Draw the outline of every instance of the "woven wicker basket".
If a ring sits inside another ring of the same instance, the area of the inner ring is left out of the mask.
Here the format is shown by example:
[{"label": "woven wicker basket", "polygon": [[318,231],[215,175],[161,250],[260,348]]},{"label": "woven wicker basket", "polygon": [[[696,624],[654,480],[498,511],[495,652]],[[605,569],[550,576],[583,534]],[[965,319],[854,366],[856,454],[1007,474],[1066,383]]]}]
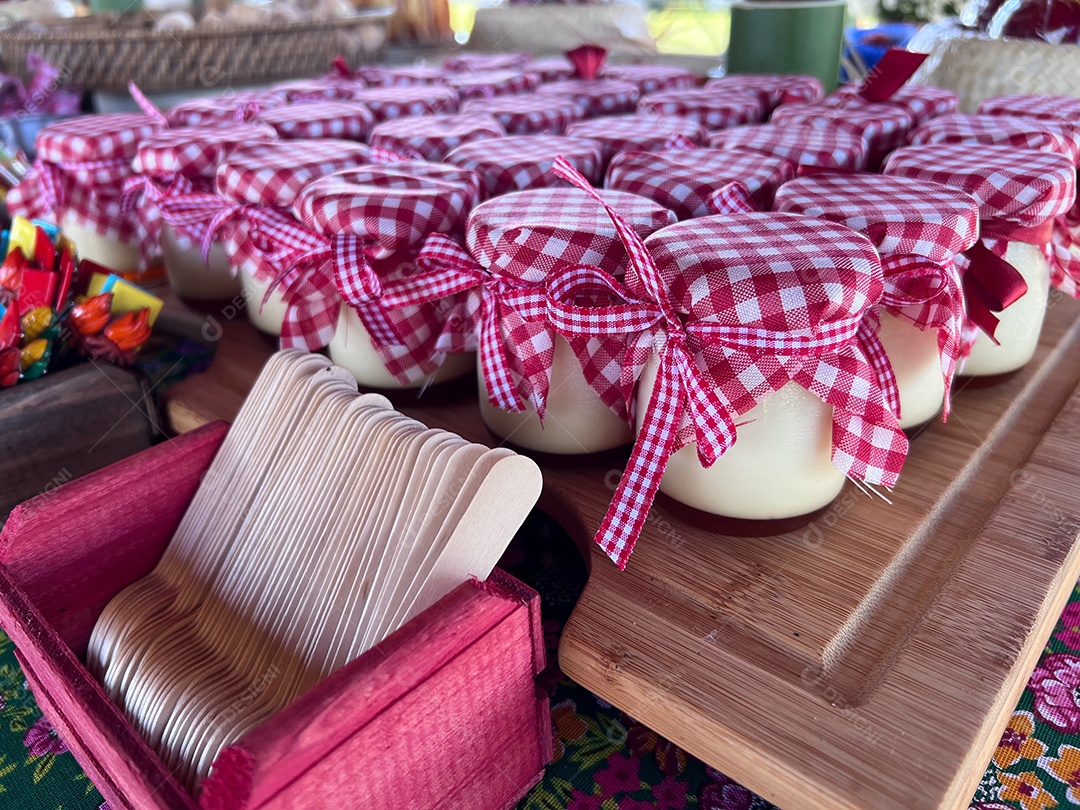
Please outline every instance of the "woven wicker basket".
[{"label": "woven wicker basket", "polygon": [[6,70],[26,80],[26,56],[35,51],[61,70],[65,83],[91,90],[125,91],[129,80],[134,80],[145,93],[228,88],[324,74],[335,56],[342,55],[350,65],[375,62],[384,51],[392,8],[358,10],[357,16],[332,20],[175,31],[156,31],[150,14],[100,15],[48,23],[18,23],[0,31],[0,50]]}]

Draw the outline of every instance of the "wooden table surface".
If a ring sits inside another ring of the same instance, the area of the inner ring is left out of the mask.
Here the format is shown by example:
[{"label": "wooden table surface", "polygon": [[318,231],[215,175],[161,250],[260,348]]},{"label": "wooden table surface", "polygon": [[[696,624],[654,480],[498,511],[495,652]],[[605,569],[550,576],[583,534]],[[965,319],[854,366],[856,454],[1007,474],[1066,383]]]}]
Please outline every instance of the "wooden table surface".
[{"label": "wooden table surface", "polygon": [[[556,465],[544,460],[545,494],[541,504],[592,554],[590,579],[561,640],[560,664],[569,676],[681,746],[787,810],[917,810],[966,808],[1012,710],[1080,571],[1080,391],[1080,333],[1075,302],[1053,297],[1038,355],[1023,371],[997,386],[959,391],[948,425],[932,424],[914,438],[906,468],[890,504],[868,498],[850,484],[818,520],[799,530],[768,538],[731,538],[697,527],[658,503],[626,571],[621,572],[589,541],[606,508],[621,457],[573,459]],[[244,322],[226,323],[218,356],[211,370],[172,389],[166,404],[168,417],[178,432],[234,415],[272,346]],[[423,421],[490,444],[473,397],[414,403],[405,394],[398,407]]]}]

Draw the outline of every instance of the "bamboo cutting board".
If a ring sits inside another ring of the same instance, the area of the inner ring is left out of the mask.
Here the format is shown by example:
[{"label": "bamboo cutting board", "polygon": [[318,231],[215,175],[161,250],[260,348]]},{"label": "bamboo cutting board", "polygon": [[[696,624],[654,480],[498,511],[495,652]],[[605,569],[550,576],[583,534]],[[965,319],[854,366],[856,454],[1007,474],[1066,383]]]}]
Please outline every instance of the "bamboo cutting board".
[{"label": "bamboo cutting board", "polygon": [[[544,507],[575,536],[592,557],[590,580],[562,636],[559,661],[566,674],[673,741],[787,810],[918,810],[966,808],[1012,710],[1080,571],[1080,389],[1080,327],[1073,302],[1053,297],[1038,355],[1023,371],[1001,385],[958,393],[949,425],[932,424],[917,436],[891,506],[867,498],[851,485],[811,526],[772,538],[730,538],[690,525],[658,503],[626,571],[620,572],[589,542],[610,497],[621,458],[573,460],[545,467]],[[231,418],[271,348],[245,324],[228,324],[218,358],[209,372],[174,388],[166,406],[176,430],[187,430],[216,418]],[[478,416],[474,398],[401,409],[433,426],[450,428],[473,440],[491,441]]]}]

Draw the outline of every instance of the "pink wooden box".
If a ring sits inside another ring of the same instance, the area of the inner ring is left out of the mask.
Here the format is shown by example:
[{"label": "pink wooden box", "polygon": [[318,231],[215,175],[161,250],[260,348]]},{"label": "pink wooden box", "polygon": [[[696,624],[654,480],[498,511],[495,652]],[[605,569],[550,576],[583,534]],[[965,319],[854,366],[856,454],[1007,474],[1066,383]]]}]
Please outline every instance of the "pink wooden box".
[{"label": "pink wooden box", "polygon": [[490,810],[512,807],[539,778],[552,753],[548,700],[534,688],[534,677],[543,667],[545,658],[537,593],[498,570],[484,583],[465,583],[378,646],[340,670],[221,753],[197,801],[182,788],[81,664],[93,625],[105,604],[124,587],[149,572],[158,561],[226,432],[227,425],[215,422],[23,503],[12,512],[0,536],[0,624],[12,638],[28,682],[44,712],[114,810],[220,810],[342,807],[369,810],[451,807]]}]

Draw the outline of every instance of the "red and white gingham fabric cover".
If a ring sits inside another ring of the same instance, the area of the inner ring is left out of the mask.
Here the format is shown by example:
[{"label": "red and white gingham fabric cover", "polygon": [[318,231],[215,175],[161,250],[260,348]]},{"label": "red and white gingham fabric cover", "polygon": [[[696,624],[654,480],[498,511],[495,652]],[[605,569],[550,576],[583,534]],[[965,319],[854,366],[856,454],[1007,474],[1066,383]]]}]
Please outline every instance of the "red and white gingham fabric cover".
[{"label": "red and white gingham fabric cover", "polygon": [[446,74],[441,68],[432,66],[415,66],[393,67],[361,66],[355,71],[356,77],[362,80],[368,87],[375,88],[410,86],[441,85],[446,84]]},{"label": "red and white gingham fabric cover", "polygon": [[715,195],[731,183],[741,182],[757,210],[771,209],[776,188],[795,177],[795,165],[786,159],[749,151],[731,150],[694,149],[656,153],[628,152],[616,156],[609,165],[605,181],[605,188],[620,190],[644,196],[672,210],[680,220],[709,215],[719,212],[712,202]]},{"label": "red and white gingham fabric cover", "polygon": [[978,114],[997,115],[1008,115],[1039,118],[1062,119],[1080,127],[1080,98],[1034,95],[1012,95],[986,99],[979,103],[977,110]]},{"label": "red and white gingham fabric cover", "polygon": [[537,95],[560,96],[573,99],[578,108],[579,116],[583,118],[634,112],[640,96],[640,92],[635,84],[611,79],[570,79],[541,85],[536,91]]},{"label": "red and white gingham fabric cover", "polygon": [[828,106],[820,104],[793,104],[780,106],[770,118],[771,123],[785,126],[804,125],[822,129],[836,129],[860,136],[867,142],[869,166],[877,165],[887,153],[902,145],[914,125],[913,117],[904,109],[895,105],[866,103],[851,107]]},{"label": "red and white gingham fabric cover", "polygon": [[674,148],[683,148],[687,145],[700,146],[706,141],[707,133],[698,123],[690,119],[672,116],[652,116],[623,115],[598,118],[572,124],[566,131],[567,136],[589,138],[601,144],[605,163],[618,153],[629,151],[658,151]]},{"label": "red and white gingham fabric cover", "polygon": [[484,199],[513,191],[562,185],[562,181],[550,172],[557,156],[563,156],[595,184],[599,184],[604,169],[601,145],[589,139],[547,135],[510,136],[509,137],[465,144],[451,151],[446,158],[446,162],[476,171],[480,178]]},{"label": "red and white gingham fabric cover", "polygon": [[464,143],[506,136],[505,130],[493,115],[479,113],[462,113],[447,115],[425,116],[386,121],[376,126],[369,139],[370,146],[415,159],[441,162],[450,151]]},{"label": "red and white gingham fabric cover", "polygon": [[867,148],[865,140],[860,136],[837,129],[822,129],[806,126],[782,126],[774,124],[764,124],[739,127],[719,132],[709,137],[708,146],[714,149],[735,149],[743,151],[752,151],[784,158],[801,167],[812,167],[850,171],[861,171],[867,167]]},{"label": "red and white gingham fabric cover", "polygon": [[311,139],[330,138],[354,141],[364,141],[376,122],[371,111],[362,103],[354,101],[331,101],[310,101],[290,104],[284,107],[263,112],[253,120],[272,126],[282,139]]},{"label": "red and white gingham fabric cover", "polygon": [[525,53],[463,53],[443,61],[443,71],[450,73],[460,73],[490,71],[519,71],[525,68],[532,60],[531,54]]},{"label": "red and white gingham fabric cover", "polygon": [[287,308],[281,335],[281,346],[319,349],[333,338],[342,302],[354,308],[387,368],[401,383],[412,383],[435,372],[446,352],[438,352],[441,327],[437,302],[403,306],[391,313],[381,300],[383,283],[406,278],[414,268],[412,260],[423,239],[432,233],[462,234],[469,210],[477,200],[478,184],[474,173],[446,165],[417,162],[401,162],[396,164],[355,168],[324,177],[306,186],[294,202],[293,213],[298,221],[285,228],[276,217],[263,219],[257,212],[252,218],[253,230],[269,239],[276,249]]},{"label": "red and white gingham fabric cover", "polygon": [[357,79],[348,79],[333,75],[316,79],[285,82],[274,85],[270,88],[270,92],[283,96],[288,103],[315,101],[351,100],[356,92],[365,88],[364,83]]},{"label": "red and white gingham fabric cover", "polygon": [[[273,209],[287,211],[303,187],[313,180],[340,170],[368,163],[372,160],[370,148],[358,142],[327,140],[299,140],[246,144],[235,147],[219,167],[215,177],[215,192],[179,195],[161,202],[162,217],[175,228],[204,228],[203,249],[205,254],[219,230],[232,267],[265,282],[277,278],[280,272],[268,247],[250,238],[246,216],[257,209]],[[285,222],[288,215],[278,214]]]},{"label": "red and white gingham fabric cover", "polygon": [[[774,210],[830,220],[867,235],[877,248],[882,259],[885,290],[878,307],[925,330],[936,329],[945,393],[943,420],[950,411],[950,388],[957,362],[961,355],[965,308],[961,279],[954,259],[976,243],[979,232],[979,211],[976,199],[954,187],[909,178],[863,174],[821,174],[796,180],[783,186],[776,195]],[[878,375],[888,402],[901,417],[899,395],[891,368]],[[879,325],[876,311],[871,312],[863,326],[876,332]],[[873,362],[873,351],[866,352]]]},{"label": "red and white gingham fabric cover", "polygon": [[462,113],[487,113],[496,117],[509,135],[524,135],[539,134],[562,135],[567,126],[582,118],[579,106],[573,99],[554,97],[542,94],[528,94],[517,96],[507,96],[488,99],[469,99],[462,104]]},{"label": "red and white gingham fabric cover", "polygon": [[732,75],[708,80],[703,89],[730,92],[747,92],[757,94],[762,100],[768,114],[782,103],[817,102],[825,96],[821,82],[816,77],[801,75],[763,75]]},{"label": "red and white gingham fabric cover", "polygon": [[493,70],[489,71],[465,72],[447,75],[447,84],[457,90],[461,99],[484,98],[529,93],[537,89],[540,83],[539,75],[508,70]]},{"label": "red and white gingham fabric cover", "polygon": [[[618,565],[624,568],[647,516],[671,453],[694,442],[700,462],[708,468],[737,440],[736,419],[792,380],[833,406],[832,460],[846,475],[889,487],[894,485],[906,455],[907,442],[862,351],[857,333],[865,312],[877,303],[884,289],[879,258],[868,238],[826,220],[771,213],[747,213],[683,221],[642,240],[628,227],[619,227],[632,264],[625,291],[611,278],[584,268],[572,268],[548,282],[550,319],[559,333],[572,338],[594,338],[586,364],[603,371],[609,387],[628,397],[652,353],[658,354],[659,371],[631,457],[595,540]],[[577,306],[582,296],[592,297],[599,287],[623,298],[622,305]],[[557,169],[572,177],[573,169],[561,163]]]},{"label": "red and white gingham fabric cover", "polygon": [[638,104],[637,113],[644,116],[658,115],[679,116],[693,120],[712,132],[740,125],[760,122],[766,112],[759,98],[747,93],[724,93],[702,89],[697,90],[679,90],[656,93],[643,97]]},{"label": "red and white gingham fabric cover", "polygon": [[6,202],[10,214],[56,222],[65,210],[71,213],[78,225],[97,232],[104,238],[132,242],[141,237],[141,226],[132,209],[122,204],[122,185],[132,174],[131,162],[140,142],[161,130],[161,124],[153,118],[140,114],[107,114],[79,116],[48,125],[39,132],[36,143],[37,156],[32,166],[23,179],[7,193]]},{"label": "red and white gingham fabric cover", "polygon": [[262,92],[246,92],[208,98],[200,98],[181,103],[169,109],[166,113],[166,118],[170,127],[206,126],[220,123],[247,122],[263,111],[283,106],[286,102],[284,95],[269,91]]},{"label": "red and white gingham fabric cover", "polygon": [[[928,86],[906,85],[897,90],[885,103],[898,106],[910,114],[916,127],[937,117],[956,112],[959,106],[958,95],[947,89]],[[845,87],[825,99],[823,103],[832,106],[860,106],[869,103],[860,98],[858,87]]]},{"label": "red and white gingham fabric cover", "polygon": [[998,256],[1004,256],[1009,241],[1017,240],[1043,245],[1050,265],[1052,284],[1075,297],[1080,295],[1080,258],[1070,250],[1077,244],[1064,217],[1076,200],[1076,168],[1066,156],[1000,145],[933,144],[906,147],[895,152],[889,158],[884,169],[885,174],[929,180],[960,188],[975,197],[980,206],[982,233],[987,246]]},{"label": "red and white gingham fabric cover", "polygon": [[[528,402],[544,418],[554,350],[554,336],[544,316],[543,282],[561,267],[582,264],[601,268],[607,273],[622,274],[628,259],[611,222],[592,198],[573,188],[550,188],[508,194],[477,206],[470,217],[465,250],[453,240],[431,236],[417,260],[421,272],[411,280],[386,285],[384,301],[400,306],[417,302],[442,304],[444,351],[478,351],[491,402],[506,411],[521,412]],[[621,212],[639,234],[645,235],[674,222],[674,215],[653,202],[629,194],[604,191],[603,198]],[[607,403],[625,418],[623,402]]]},{"label": "red and white gingham fabric cover", "polygon": [[[160,206],[163,199],[197,191],[211,194],[216,170],[230,150],[242,144],[276,140],[277,136],[273,129],[265,125],[233,123],[199,127],[188,127],[165,130],[142,141],[131,166],[136,176],[128,178],[123,187],[125,204],[134,207],[142,225],[141,249],[144,261],[148,262],[158,248],[162,223]],[[177,242],[183,249],[202,242],[205,229],[205,223],[176,230]]]},{"label": "red and white gingham fabric cover", "polygon": [[660,91],[695,88],[698,78],[691,72],[679,67],[667,65],[658,65],[638,64],[636,65],[608,65],[601,70],[600,77],[629,82],[635,84],[643,95]]},{"label": "red and white gingham fabric cover", "polygon": [[526,72],[537,74],[543,83],[566,80],[574,77],[576,72],[572,63],[566,57],[556,56],[536,59],[527,63],[523,68]]},{"label": "red and white gingham fabric cover", "polygon": [[451,87],[432,85],[421,86],[393,86],[362,90],[355,94],[354,100],[364,103],[373,114],[377,122],[399,117],[457,112],[459,104],[458,92]]},{"label": "red and white gingham fabric cover", "polygon": [[940,143],[1002,144],[1024,149],[1049,152],[1065,155],[1076,165],[1080,163],[1080,124],[1074,126],[1062,120],[980,115],[950,114],[932,120],[916,128],[908,137],[909,145],[919,145]]}]

